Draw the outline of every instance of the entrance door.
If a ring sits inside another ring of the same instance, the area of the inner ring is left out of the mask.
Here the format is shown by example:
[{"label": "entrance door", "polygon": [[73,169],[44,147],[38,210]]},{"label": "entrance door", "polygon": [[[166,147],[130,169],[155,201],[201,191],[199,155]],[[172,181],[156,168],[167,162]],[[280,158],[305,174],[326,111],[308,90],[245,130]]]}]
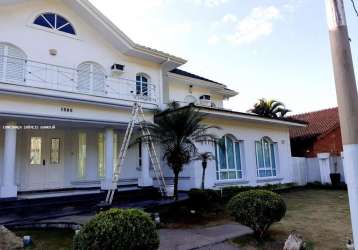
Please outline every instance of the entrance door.
[{"label": "entrance door", "polygon": [[58,189],[64,187],[64,139],[63,132],[52,130],[50,131],[38,131],[30,133],[27,138],[27,143],[28,147],[26,151],[27,163],[24,170],[25,174],[25,183],[24,190],[35,190]]}]

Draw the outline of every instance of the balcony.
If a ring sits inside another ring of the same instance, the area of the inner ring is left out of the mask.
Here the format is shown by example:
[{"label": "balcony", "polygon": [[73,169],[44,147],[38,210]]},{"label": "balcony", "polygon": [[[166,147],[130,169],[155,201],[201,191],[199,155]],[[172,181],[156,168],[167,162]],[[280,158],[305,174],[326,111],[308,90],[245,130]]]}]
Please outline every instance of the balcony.
[{"label": "balcony", "polygon": [[139,99],[142,103],[157,104],[158,102],[156,86],[150,82],[142,84],[135,81],[127,79],[110,77],[101,72],[94,70],[82,69],[77,69],[17,58],[0,55],[0,89],[4,90],[13,89],[20,89],[13,86],[20,86],[22,92],[39,93],[46,93],[46,95],[53,95],[59,97],[64,97],[68,98],[81,97],[75,99],[89,100],[98,99],[107,101],[111,103],[119,103],[122,101],[129,104],[134,101]]}]

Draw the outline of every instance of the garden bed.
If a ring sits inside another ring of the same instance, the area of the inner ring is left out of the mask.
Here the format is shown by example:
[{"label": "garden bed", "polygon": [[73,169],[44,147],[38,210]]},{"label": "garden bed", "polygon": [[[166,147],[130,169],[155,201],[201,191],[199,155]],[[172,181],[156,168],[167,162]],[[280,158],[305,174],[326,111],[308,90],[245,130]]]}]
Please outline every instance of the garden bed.
[{"label": "garden bed", "polygon": [[32,236],[34,244],[24,249],[29,250],[71,250],[73,245],[73,241],[74,231],[69,229],[28,229],[30,230],[24,229],[17,229],[12,231],[18,236],[21,237],[28,235]]}]

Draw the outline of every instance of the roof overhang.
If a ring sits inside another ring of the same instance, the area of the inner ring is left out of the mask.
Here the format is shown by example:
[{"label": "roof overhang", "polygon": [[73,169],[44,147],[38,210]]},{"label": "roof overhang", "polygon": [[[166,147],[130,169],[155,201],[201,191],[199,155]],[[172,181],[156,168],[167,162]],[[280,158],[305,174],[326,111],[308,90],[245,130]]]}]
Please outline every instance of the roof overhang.
[{"label": "roof overhang", "polygon": [[224,96],[226,98],[230,98],[238,95],[239,93],[233,90],[229,89],[228,89],[226,85],[198,79],[193,78],[169,72],[168,73],[168,78],[171,79],[178,81],[183,84],[190,86],[191,85],[198,87],[200,87],[209,88],[213,94],[220,94]]},{"label": "roof overhang", "polygon": [[[209,118],[216,118],[228,120],[241,121],[252,122],[260,124],[269,124],[277,126],[294,127],[306,127],[307,125],[306,123],[299,121],[293,121],[285,119],[278,119],[262,117],[254,114],[245,113],[241,112],[215,108],[203,107],[195,105],[186,106],[170,112],[174,112],[178,110],[185,109],[192,107],[198,108],[199,112],[204,114]],[[161,114],[156,115],[160,116]]]}]

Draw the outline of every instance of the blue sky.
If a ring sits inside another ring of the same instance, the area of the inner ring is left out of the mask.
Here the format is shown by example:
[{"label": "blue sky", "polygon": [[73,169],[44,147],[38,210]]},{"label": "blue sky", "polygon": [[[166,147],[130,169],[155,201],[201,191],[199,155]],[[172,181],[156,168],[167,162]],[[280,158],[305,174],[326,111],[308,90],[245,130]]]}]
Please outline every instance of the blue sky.
[{"label": "blue sky", "polygon": [[[277,99],[285,103],[294,114],[336,106],[336,101],[324,0],[135,0],[117,0],[113,1],[89,0],[106,15],[123,31],[136,42],[185,58],[188,62],[183,69],[226,84],[240,93],[238,97],[232,98],[225,107],[245,112],[261,97]],[[358,18],[354,14],[350,1],[345,0],[354,60],[358,62]],[[358,63],[354,65],[358,70]]]}]

